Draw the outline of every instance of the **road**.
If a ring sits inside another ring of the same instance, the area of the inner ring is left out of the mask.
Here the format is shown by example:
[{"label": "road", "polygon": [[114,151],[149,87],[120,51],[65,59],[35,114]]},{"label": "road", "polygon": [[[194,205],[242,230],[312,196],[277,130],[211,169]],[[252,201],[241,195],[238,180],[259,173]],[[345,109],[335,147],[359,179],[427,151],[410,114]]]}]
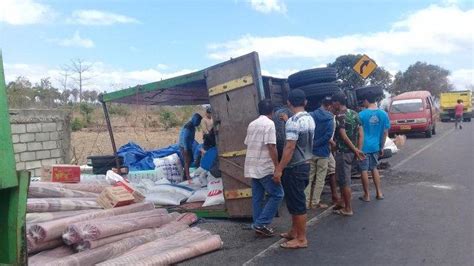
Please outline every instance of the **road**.
[{"label": "road", "polygon": [[[465,123],[463,131],[453,131],[454,123],[438,123],[438,135],[430,139],[416,136],[409,137],[405,146],[400,152],[390,159],[391,169],[383,173],[383,185],[386,200],[367,203],[357,200],[357,195],[361,189],[360,183],[357,179],[352,186],[355,192],[353,204],[355,215],[349,218],[333,215],[330,211],[313,213],[308,230],[309,248],[299,250],[283,250],[278,247],[278,239],[257,239],[246,229],[248,225],[245,221],[213,223],[198,225],[223,235],[224,249],[220,251],[186,262],[187,265],[243,265],[327,265],[472,265],[474,258],[474,216],[473,212],[474,202],[473,186],[474,182],[474,150],[473,123]],[[277,229],[283,230],[290,218],[284,213],[281,218],[277,218]]]}]

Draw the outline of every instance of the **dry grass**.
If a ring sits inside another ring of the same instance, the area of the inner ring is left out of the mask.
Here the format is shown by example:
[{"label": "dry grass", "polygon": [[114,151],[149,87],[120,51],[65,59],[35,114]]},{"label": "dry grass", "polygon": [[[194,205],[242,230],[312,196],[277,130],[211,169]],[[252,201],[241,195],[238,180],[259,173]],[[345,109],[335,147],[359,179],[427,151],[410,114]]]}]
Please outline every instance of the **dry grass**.
[{"label": "dry grass", "polygon": [[[161,109],[139,106],[131,106],[128,116],[111,116],[111,121],[113,126],[114,136],[117,148],[118,148],[132,140],[146,150],[149,150],[167,146],[177,143],[180,126],[166,130],[162,128],[157,114]],[[93,155],[112,155],[113,151],[108,131],[107,130],[104,117],[100,109],[94,111],[93,122],[89,127],[76,132],[72,132],[71,139],[71,151],[72,163],[85,164],[88,156]],[[180,122],[186,121],[193,112],[198,112],[203,113],[203,107],[189,107],[183,110],[176,108],[170,107],[166,110],[171,110],[176,113]],[[201,137],[198,132],[195,137],[200,141]]]}]

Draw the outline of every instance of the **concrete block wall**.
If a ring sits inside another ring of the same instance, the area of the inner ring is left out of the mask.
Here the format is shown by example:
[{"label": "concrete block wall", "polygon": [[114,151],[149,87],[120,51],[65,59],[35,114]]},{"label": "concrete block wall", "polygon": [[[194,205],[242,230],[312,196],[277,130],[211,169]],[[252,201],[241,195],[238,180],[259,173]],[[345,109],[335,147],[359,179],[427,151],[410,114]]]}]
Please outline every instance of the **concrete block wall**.
[{"label": "concrete block wall", "polygon": [[71,133],[70,120],[70,112],[58,110],[22,110],[12,109],[10,112],[10,118],[17,170],[29,170],[33,176],[41,176],[41,167],[47,165],[69,163],[70,159]]}]

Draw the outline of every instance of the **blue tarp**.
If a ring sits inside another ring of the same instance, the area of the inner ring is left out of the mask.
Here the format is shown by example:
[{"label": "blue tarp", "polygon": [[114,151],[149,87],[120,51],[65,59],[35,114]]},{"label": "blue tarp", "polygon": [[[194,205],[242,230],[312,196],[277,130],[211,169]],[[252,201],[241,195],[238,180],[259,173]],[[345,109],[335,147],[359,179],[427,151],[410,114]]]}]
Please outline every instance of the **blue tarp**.
[{"label": "blue tarp", "polygon": [[[170,145],[169,147],[157,149],[156,150],[146,151],[137,144],[133,142],[129,142],[129,143],[122,146],[117,152],[119,156],[123,156],[124,160],[124,165],[128,167],[130,171],[134,171],[149,170],[155,169],[155,166],[153,162],[153,158],[160,158],[165,157],[176,153],[180,158],[183,162],[183,158],[179,148],[178,144]],[[196,142],[192,147],[197,149],[198,143]]]}]

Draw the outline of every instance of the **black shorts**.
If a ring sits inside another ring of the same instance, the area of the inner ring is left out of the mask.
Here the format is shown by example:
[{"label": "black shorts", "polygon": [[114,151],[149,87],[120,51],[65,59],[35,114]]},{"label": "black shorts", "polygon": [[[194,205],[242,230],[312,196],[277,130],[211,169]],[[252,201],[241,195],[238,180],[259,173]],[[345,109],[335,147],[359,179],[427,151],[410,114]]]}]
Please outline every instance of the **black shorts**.
[{"label": "black shorts", "polygon": [[291,167],[285,168],[283,172],[282,185],[284,190],[286,203],[288,210],[291,215],[302,215],[306,214],[307,209],[306,202],[305,189],[309,183],[309,178],[310,164],[308,163],[303,164]]}]

